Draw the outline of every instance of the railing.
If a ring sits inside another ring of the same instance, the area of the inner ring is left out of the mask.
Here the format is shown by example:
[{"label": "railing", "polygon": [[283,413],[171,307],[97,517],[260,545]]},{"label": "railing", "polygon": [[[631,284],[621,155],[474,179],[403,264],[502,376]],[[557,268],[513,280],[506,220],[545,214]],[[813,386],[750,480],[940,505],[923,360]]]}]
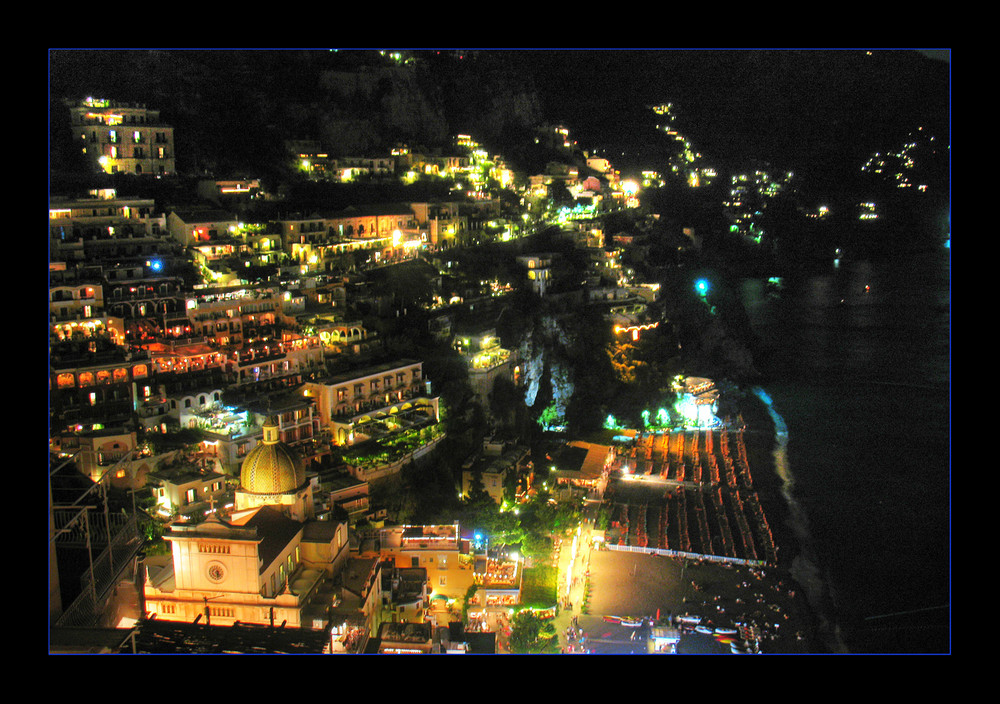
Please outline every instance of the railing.
[{"label": "railing", "polygon": [[409,410],[421,410],[430,405],[431,397],[424,393],[410,390],[403,393],[401,399],[391,401],[387,403],[379,399],[364,402],[356,409],[352,408],[345,413],[332,413],[332,420],[339,422],[349,422],[355,420],[360,416],[369,415],[383,410],[388,416],[390,408],[406,403],[417,401],[426,402],[418,405],[414,402]]},{"label": "railing", "polygon": [[767,564],[762,560],[749,560],[732,557],[664,549],[626,545],[619,545],[607,543],[606,547],[610,550],[617,551],[659,555],[669,557],[676,557],[699,561],[724,563],[763,567]]},{"label": "railing", "polygon": [[[139,532],[137,518],[133,512],[118,528],[101,554],[92,560],[90,567],[81,577],[81,593],[57,620],[57,627],[103,627],[101,620],[108,594],[131,565],[143,542]],[[89,506],[73,509],[76,514],[54,537],[57,543],[61,537],[71,535],[77,539],[84,538],[87,542],[89,552],[93,538],[89,526]]]}]

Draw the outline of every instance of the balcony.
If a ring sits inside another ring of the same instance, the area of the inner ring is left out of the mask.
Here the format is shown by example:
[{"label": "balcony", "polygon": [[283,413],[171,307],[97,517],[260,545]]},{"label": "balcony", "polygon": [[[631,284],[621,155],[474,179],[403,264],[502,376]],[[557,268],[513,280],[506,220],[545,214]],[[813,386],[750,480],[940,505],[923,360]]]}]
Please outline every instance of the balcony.
[{"label": "balcony", "polygon": [[345,423],[354,422],[359,418],[373,415],[380,412],[388,415],[393,407],[409,404],[414,407],[421,407],[430,403],[430,397],[422,392],[418,386],[403,392],[398,399],[392,399],[387,403],[383,397],[371,399],[362,402],[350,412],[336,413],[332,414],[332,420]]}]

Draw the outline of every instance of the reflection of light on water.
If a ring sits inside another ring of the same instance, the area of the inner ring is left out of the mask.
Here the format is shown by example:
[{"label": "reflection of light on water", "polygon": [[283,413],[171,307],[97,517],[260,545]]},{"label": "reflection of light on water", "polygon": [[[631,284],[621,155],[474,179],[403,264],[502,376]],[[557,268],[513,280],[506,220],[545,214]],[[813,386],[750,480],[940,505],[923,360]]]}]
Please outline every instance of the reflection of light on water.
[{"label": "reflection of light on water", "polygon": [[[789,524],[798,543],[800,553],[793,558],[790,571],[797,582],[801,584],[814,611],[825,627],[830,625],[822,611],[823,599],[826,587],[821,574],[812,557],[811,541],[806,514],[793,495],[794,478],[787,458],[788,430],[786,423],[773,407],[771,398],[762,388],[754,387],[754,393],[764,404],[775,427],[775,447],[773,453],[774,468],[782,482],[782,492],[790,512]],[[838,642],[838,649],[845,649]]]}]

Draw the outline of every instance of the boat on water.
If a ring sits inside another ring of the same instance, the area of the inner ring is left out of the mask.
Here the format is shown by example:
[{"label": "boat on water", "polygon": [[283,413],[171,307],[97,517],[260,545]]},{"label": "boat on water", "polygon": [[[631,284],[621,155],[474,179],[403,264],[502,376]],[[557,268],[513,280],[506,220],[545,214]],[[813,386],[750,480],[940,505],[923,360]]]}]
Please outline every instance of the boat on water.
[{"label": "boat on water", "polygon": [[634,619],[620,619],[620,625],[631,628],[637,628],[642,625],[642,621]]},{"label": "boat on water", "polygon": [[735,635],[739,632],[734,628],[716,627],[713,632],[717,635]]},{"label": "boat on water", "polygon": [[694,630],[699,633],[709,635],[713,634],[713,630],[707,626],[697,625]]},{"label": "boat on water", "polygon": [[685,614],[677,617],[677,621],[681,623],[695,625],[700,624],[702,620],[702,617],[695,615]]}]

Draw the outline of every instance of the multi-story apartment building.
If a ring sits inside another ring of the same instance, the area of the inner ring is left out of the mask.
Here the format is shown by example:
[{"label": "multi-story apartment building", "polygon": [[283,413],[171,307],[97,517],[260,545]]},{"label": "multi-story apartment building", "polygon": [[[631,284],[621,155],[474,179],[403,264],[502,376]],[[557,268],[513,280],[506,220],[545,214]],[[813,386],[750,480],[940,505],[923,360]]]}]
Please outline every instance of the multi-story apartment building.
[{"label": "multi-story apartment building", "polygon": [[415,242],[424,242],[412,207],[405,204],[381,204],[373,206],[352,207],[342,211],[304,216],[288,216],[278,221],[280,228],[284,251],[307,272],[326,271],[343,253],[360,250],[373,250],[372,259],[381,260],[400,255]]},{"label": "multi-story apartment building", "polygon": [[226,473],[235,474],[248,454],[263,441],[263,422],[269,417],[277,423],[277,438],[290,447],[306,462],[311,461],[321,449],[319,445],[320,425],[311,400],[292,394],[269,397],[266,405],[257,404],[238,408],[225,406],[218,397],[207,394],[201,394],[177,412],[181,427],[199,427],[205,438],[201,446],[206,455],[218,461]]},{"label": "multi-story apartment building", "polygon": [[211,512],[233,502],[232,492],[227,490],[227,479],[225,475],[193,465],[182,464],[177,466],[159,469],[148,474],[148,482],[153,487],[152,492],[156,500],[157,510],[162,516],[184,515],[199,521],[207,512]]},{"label": "multi-story apartment building", "polygon": [[356,356],[370,352],[379,344],[380,338],[366,329],[361,321],[346,321],[331,317],[318,316],[308,327],[318,335],[324,346],[338,354]]},{"label": "multi-story apartment building", "polygon": [[57,260],[73,261],[84,258],[84,245],[108,240],[126,242],[133,247],[144,245],[148,247],[147,240],[162,237],[166,231],[166,218],[155,211],[155,200],[144,198],[119,198],[115,189],[92,190],[89,198],[54,197],[50,200],[49,217],[51,257]]},{"label": "multi-story apartment building", "polygon": [[540,295],[544,295],[551,284],[553,256],[549,254],[539,254],[535,255],[523,255],[516,258],[518,263],[526,268],[526,276],[533,291]]},{"label": "multi-story apartment building", "polygon": [[73,330],[81,326],[92,328],[101,325],[106,313],[104,302],[104,289],[100,278],[79,279],[61,276],[66,271],[64,263],[50,264],[50,272],[57,276],[50,276],[49,300],[50,308],[49,312],[54,334],[58,337],[66,337],[72,335]]},{"label": "multi-story apartment building", "polygon": [[81,144],[81,148],[96,170],[106,173],[124,173],[142,175],[164,176],[176,173],[176,159],[173,127],[161,121],[159,110],[149,109],[144,105],[114,102],[106,99],[87,98],[76,105],[70,106],[71,128]]},{"label": "multi-story apartment building", "polygon": [[88,341],[69,341],[53,346],[50,364],[50,426],[53,433],[75,429],[83,430],[126,426],[134,421],[137,400],[153,394],[150,360],[144,352],[126,352],[120,348],[109,347],[97,339]]},{"label": "multi-story apartment building", "polygon": [[124,320],[125,338],[131,343],[140,344],[144,341],[158,339],[168,334],[166,321],[184,311],[184,285],[182,277],[160,274],[142,261],[124,262],[104,267],[104,301],[108,315]]},{"label": "multi-story apartment building", "polygon": [[365,426],[371,422],[395,416],[404,418],[414,414],[439,420],[439,398],[431,395],[429,382],[423,378],[422,362],[411,360],[400,360],[304,383],[303,394],[316,400],[322,426],[331,432],[333,443],[342,446],[354,444],[367,436]]},{"label": "multi-story apartment building", "polygon": [[226,287],[205,290],[188,296],[185,305],[186,314],[195,334],[203,336],[206,341],[223,348],[238,348],[261,333],[271,336],[277,335],[282,315],[282,301],[280,293],[272,289],[260,289],[241,287]]},{"label": "multi-story apartment building", "polygon": [[358,177],[391,177],[395,175],[397,158],[393,156],[347,156],[333,157],[325,150],[320,142],[315,140],[286,140],[285,144],[287,151],[295,157],[297,168],[313,180],[339,181],[343,182],[350,181]]},{"label": "multi-story apartment building", "polygon": [[428,587],[433,593],[455,598],[462,598],[473,583],[474,568],[469,541],[461,538],[458,523],[448,525],[422,526],[398,526],[382,529],[379,535],[382,558],[392,559],[397,567],[421,567],[426,569]]},{"label": "multi-story apartment building", "polygon": [[428,241],[435,246],[445,248],[453,246],[469,231],[469,217],[460,207],[458,203],[413,203],[411,206],[416,217],[416,221],[421,229],[426,231]]}]

